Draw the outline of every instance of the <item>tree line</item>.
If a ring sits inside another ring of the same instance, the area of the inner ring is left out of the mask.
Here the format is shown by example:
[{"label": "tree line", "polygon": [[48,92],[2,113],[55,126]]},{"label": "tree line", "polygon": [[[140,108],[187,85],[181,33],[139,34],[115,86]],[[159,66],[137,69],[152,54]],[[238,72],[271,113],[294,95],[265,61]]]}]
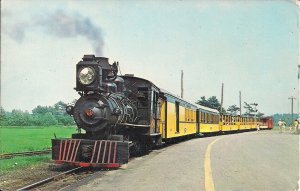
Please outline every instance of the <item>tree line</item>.
[{"label": "tree line", "polygon": [[[219,101],[216,97],[217,96],[212,96],[207,99],[203,96],[195,103],[206,107],[207,107],[215,109],[219,111],[220,113],[225,114],[235,115],[239,115],[240,108],[238,106],[234,105],[229,106],[227,110],[223,106],[221,109],[221,105]],[[245,112],[241,115],[251,117],[257,116],[255,117],[261,117],[265,114],[260,112],[259,112],[256,107],[258,105],[252,104],[250,104],[246,102],[244,102],[244,106]]]},{"label": "tree line", "polygon": [[[240,108],[238,106],[234,105],[229,106],[228,109],[222,108],[222,111],[221,109],[221,105],[216,96],[212,96],[207,99],[203,95],[196,103],[200,105],[212,108],[218,110],[220,113],[234,115],[239,115]],[[296,120],[298,118],[297,114],[294,114],[293,116],[290,114],[281,114],[277,113],[273,115],[272,115],[274,122],[274,126],[277,126],[278,122],[280,119],[285,121],[288,126],[292,124],[294,120]],[[242,107],[246,110],[245,111],[242,115],[245,116],[249,116],[254,117],[252,116],[263,117],[264,115],[264,113],[259,112],[256,108],[257,105],[246,103],[248,102],[244,102],[244,106]]]},{"label": "tree line", "polygon": [[[66,113],[65,108],[67,104],[61,101],[60,101],[52,106],[38,106],[33,109],[31,114],[27,111],[17,110],[15,109],[10,112],[6,111],[0,106],[0,126],[40,126],[63,125],[67,126],[70,125],[75,125],[73,118]],[[216,96],[212,96],[207,99],[203,96],[196,102],[197,104],[215,109],[224,114],[237,115],[239,114],[240,108],[235,105],[230,106],[226,110],[223,106],[221,110],[221,105]],[[245,112],[241,115],[246,116],[253,116],[262,117],[264,114],[260,112],[252,105],[245,102],[244,103]],[[297,117],[296,113],[292,118],[292,114],[274,114],[273,117],[274,121],[274,125],[276,125],[280,119],[284,120],[287,124],[291,124]],[[76,101],[74,99],[73,103]]]},{"label": "tree line", "polygon": [[65,108],[67,104],[61,101],[58,102],[52,106],[40,106],[40,105],[34,108],[30,114],[28,111],[25,111],[14,109],[10,112],[6,111],[1,107],[0,108],[0,126],[42,126],[63,125],[67,126],[69,125],[73,125],[75,124],[73,118],[70,116],[65,112]]},{"label": "tree line", "polygon": [[275,126],[277,126],[278,122],[280,119],[286,122],[287,127],[288,126],[292,125],[292,124],[294,121],[295,120],[299,117],[298,116],[297,114],[294,114],[293,117],[291,113],[288,114],[284,113],[286,114],[281,114],[277,113],[273,115],[274,125]]}]

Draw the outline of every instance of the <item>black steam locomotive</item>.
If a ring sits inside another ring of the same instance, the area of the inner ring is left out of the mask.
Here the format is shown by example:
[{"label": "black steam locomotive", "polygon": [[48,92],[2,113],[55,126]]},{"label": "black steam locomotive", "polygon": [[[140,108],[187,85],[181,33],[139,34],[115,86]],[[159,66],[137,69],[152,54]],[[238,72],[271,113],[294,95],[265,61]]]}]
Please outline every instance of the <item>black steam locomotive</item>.
[{"label": "black steam locomotive", "polygon": [[84,55],[83,59],[77,64],[76,85],[75,89],[80,95],[80,99],[73,105],[66,106],[66,112],[73,117],[79,129],[85,130],[85,133],[79,133],[73,134],[71,139],[52,139],[52,158],[58,163],[67,163],[79,166],[95,166],[99,165],[103,166],[114,167],[127,162],[129,157],[129,152],[132,154],[139,154],[152,145],[161,142],[160,136],[150,131],[151,106],[151,88],[150,82],[142,79],[136,78],[131,75],[126,75],[121,77],[117,75],[118,71],[118,62],[109,65],[108,58],[100,57],[96,57],[93,55]]}]

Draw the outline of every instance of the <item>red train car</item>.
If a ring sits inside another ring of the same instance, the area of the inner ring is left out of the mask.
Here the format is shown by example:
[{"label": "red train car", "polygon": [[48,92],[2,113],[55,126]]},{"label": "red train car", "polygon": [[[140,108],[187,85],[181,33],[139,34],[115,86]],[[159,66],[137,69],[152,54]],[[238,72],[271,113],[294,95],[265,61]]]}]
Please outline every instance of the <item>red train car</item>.
[{"label": "red train car", "polygon": [[274,126],[273,122],[273,118],[270,116],[266,117],[264,117],[260,119],[261,124],[261,128],[266,129],[273,129],[273,124]]}]

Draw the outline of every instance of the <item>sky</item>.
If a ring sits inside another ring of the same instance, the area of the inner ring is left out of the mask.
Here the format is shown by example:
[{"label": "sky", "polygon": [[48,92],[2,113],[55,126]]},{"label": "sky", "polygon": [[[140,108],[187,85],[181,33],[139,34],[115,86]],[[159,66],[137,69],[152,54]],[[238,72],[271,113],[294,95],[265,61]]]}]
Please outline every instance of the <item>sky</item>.
[{"label": "sky", "polygon": [[[221,84],[224,83],[224,108],[234,104],[239,105],[239,90],[242,94],[242,102],[258,103],[258,110],[268,115],[276,113],[289,113],[291,105],[288,97],[293,96],[298,97],[298,84],[297,75],[299,31],[297,24],[299,11],[294,1],[185,1],[112,1],[54,0],[50,1],[30,0],[25,1],[15,0],[1,0],[1,103],[3,108],[8,111],[18,109],[31,111],[36,105],[50,106],[61,100],[67,103],[79,97],[75,90],[75,66],[85,54],[108,57],[110,62],[119,61],[122,74],[130,74],[150,80],[159,87],[163,88],[176,95],[180,95],[180,82],[181,70],[184,70],[184,98],[193,103],[199,100],[201,96],[216,96],[220,101],[221,95]],[[297,99],[295,105],[297,111]]]}]

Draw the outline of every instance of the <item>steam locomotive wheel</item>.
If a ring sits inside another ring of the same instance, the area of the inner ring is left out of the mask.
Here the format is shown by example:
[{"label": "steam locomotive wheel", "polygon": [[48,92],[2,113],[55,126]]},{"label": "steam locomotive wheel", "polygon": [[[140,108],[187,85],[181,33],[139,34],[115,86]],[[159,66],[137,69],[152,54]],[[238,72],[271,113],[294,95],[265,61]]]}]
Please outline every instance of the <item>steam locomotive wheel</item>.
[{"label": "steam locomotive wheel", "polygon": [[133,140],[131,145],[130,146],[130,156],[139,156],[143,155],[146,151],[146,147],[145,144],[143,144],[140,140],[136,139],[134,140]]}]

